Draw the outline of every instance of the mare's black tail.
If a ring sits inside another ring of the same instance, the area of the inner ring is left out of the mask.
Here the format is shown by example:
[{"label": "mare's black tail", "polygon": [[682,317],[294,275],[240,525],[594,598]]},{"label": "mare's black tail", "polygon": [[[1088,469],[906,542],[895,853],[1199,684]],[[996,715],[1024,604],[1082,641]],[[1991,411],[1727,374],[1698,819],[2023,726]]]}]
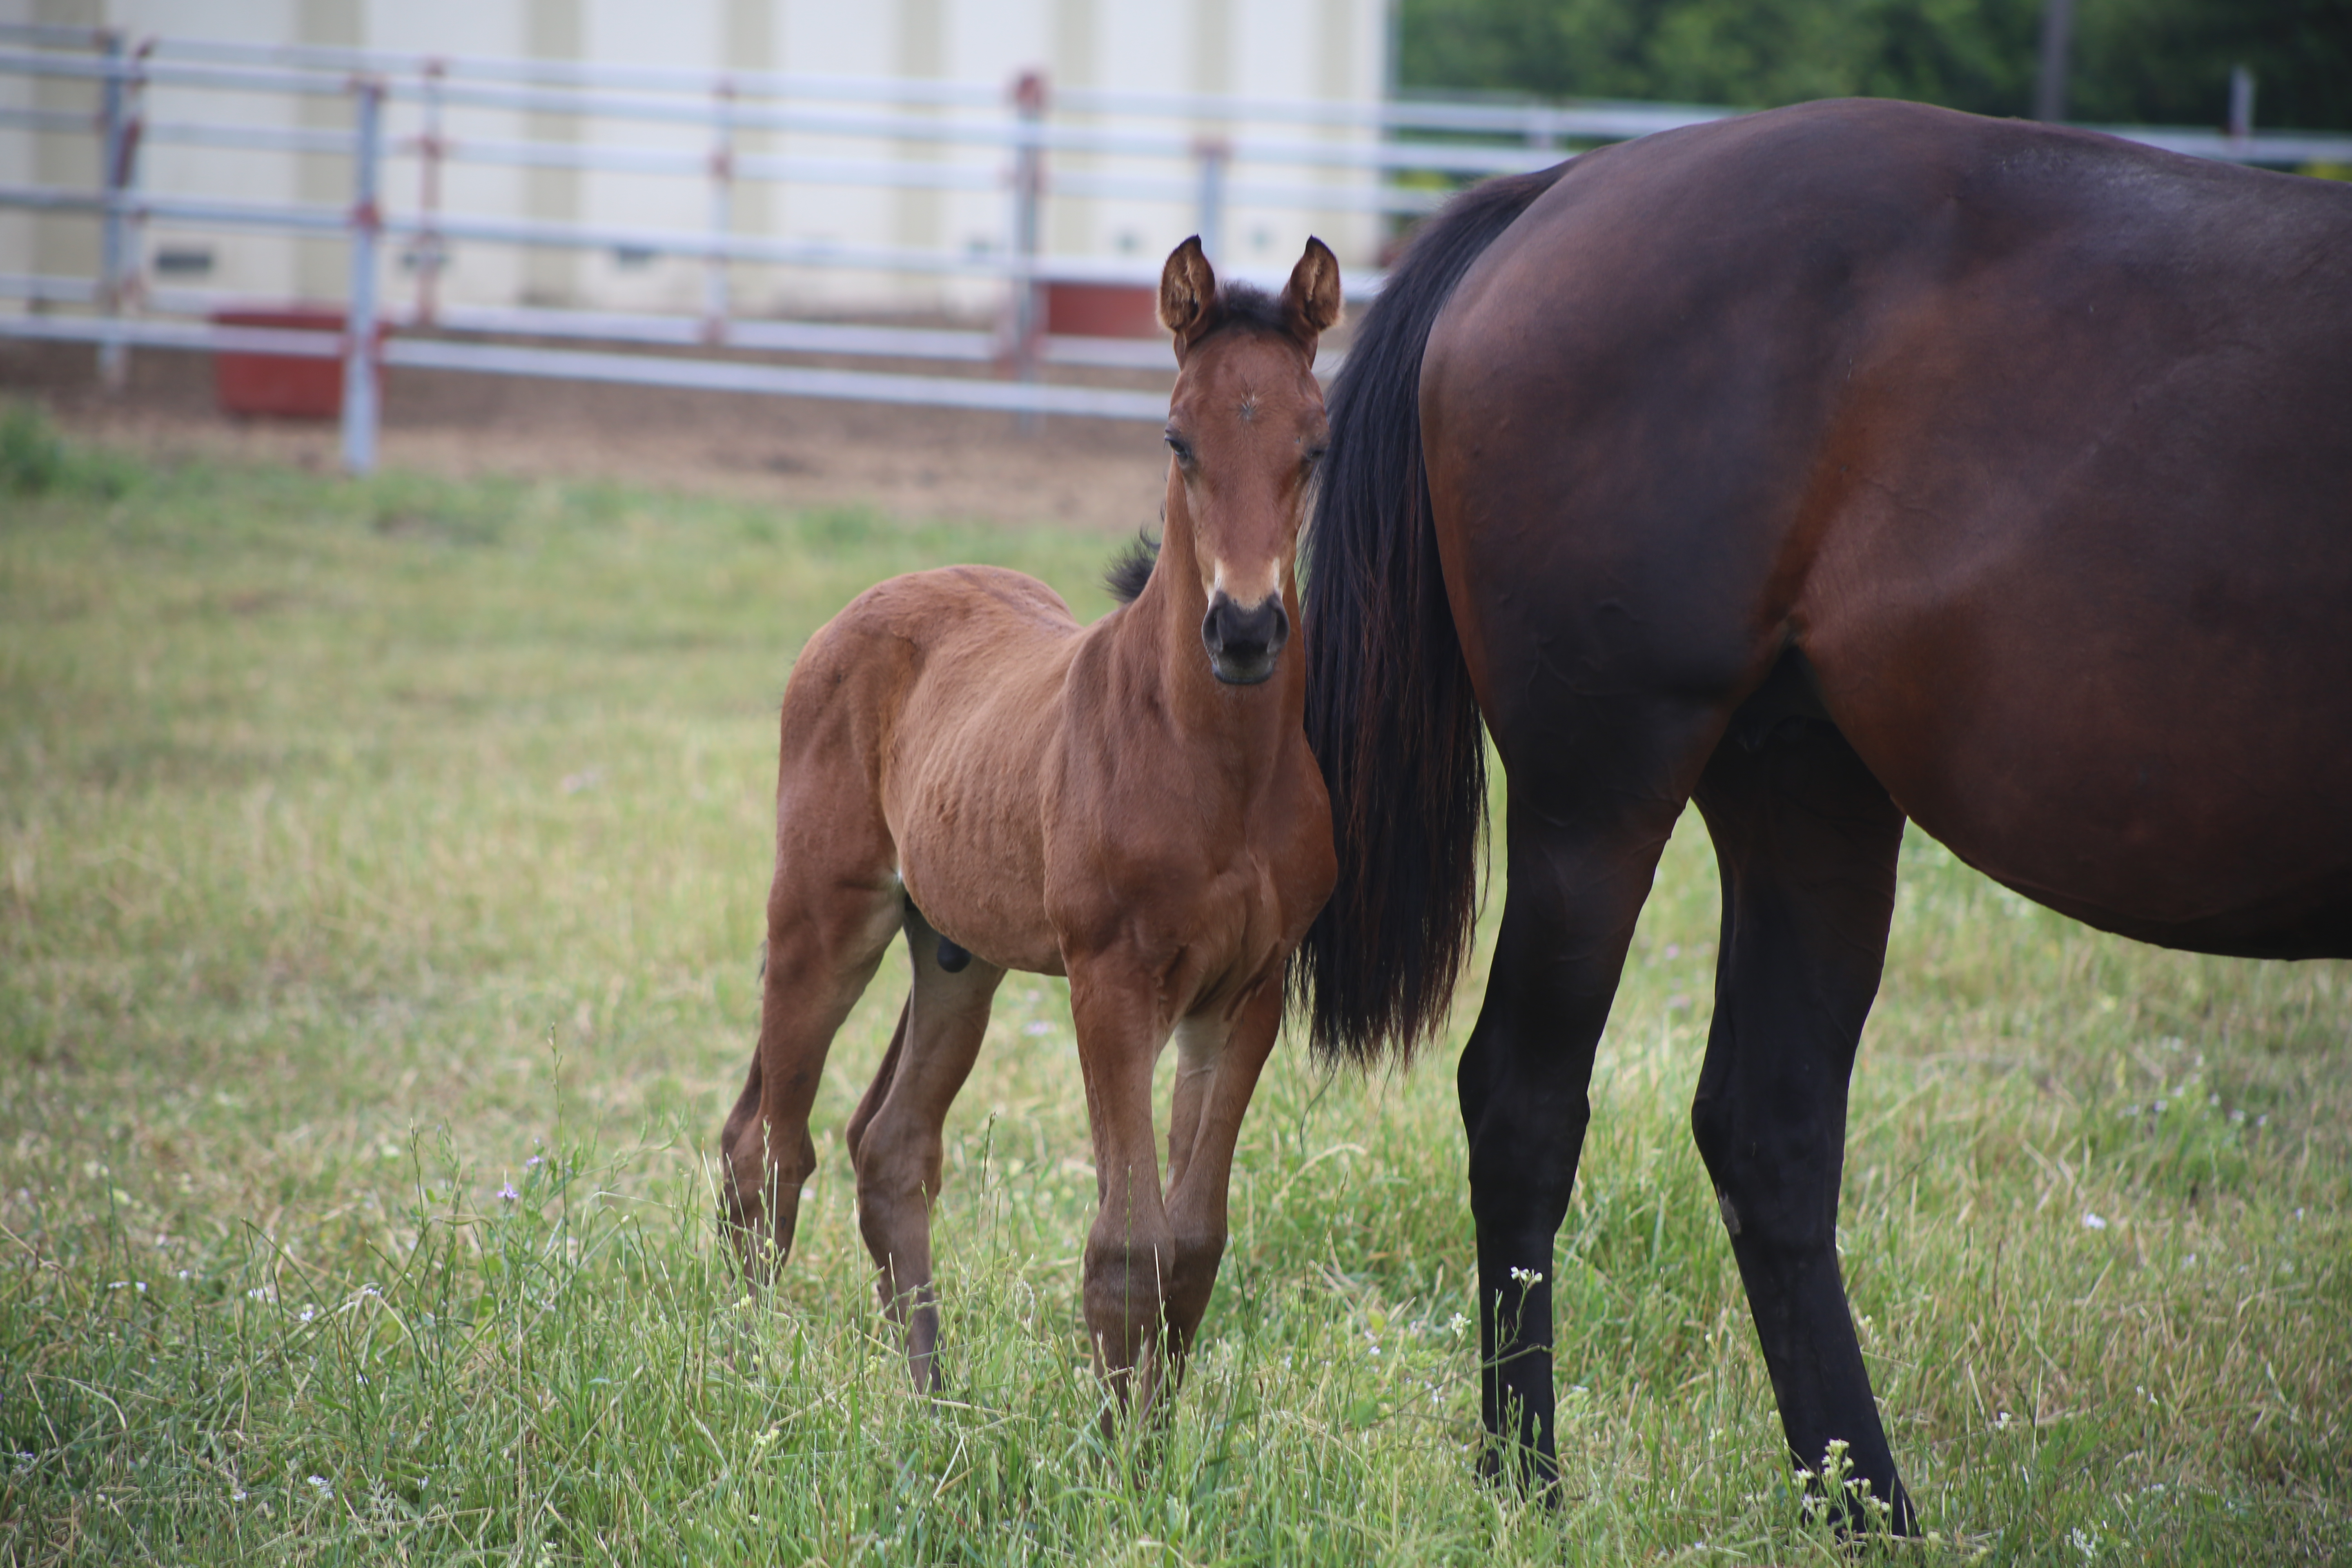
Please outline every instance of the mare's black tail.
[{"label": "mare's black tail", "polygon": [[1330,795],[1339,866],[1337,888],[1300,948],[1290,982],[1318,1055],[1368,1064],[1390,1049],[1402,1061],[1442,1024],[1471,940],[1486,787],[1482,726],[1442,582],[1423,459],[1418,388],[1425,341],[1441,309],[1473,260],[1559,177],[1566,166],[1486,182],[1462,195],[1422,229],[1359,326],[1328,400],[1330,437],[1309,531],[1302,634],[1307,664],[1307,729]]}]

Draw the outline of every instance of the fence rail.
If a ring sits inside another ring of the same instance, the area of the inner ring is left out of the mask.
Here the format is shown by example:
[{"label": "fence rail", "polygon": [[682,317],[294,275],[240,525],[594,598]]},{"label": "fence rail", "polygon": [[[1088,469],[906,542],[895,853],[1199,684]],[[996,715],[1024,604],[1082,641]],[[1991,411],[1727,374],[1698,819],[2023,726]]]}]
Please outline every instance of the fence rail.
[{"label": "fence rail", "polygon": [[[1042,252],[1040,210],[1049,195],[1189,204],[1213,257],[1236,207],[1412,216],[1430,210],[1462,179],[1544,166],[1584,145],[1727,117],[1723,108],[1658,104],[1522,105],[1412,100],[1349,102],[1066,89],[1050,94],[1035,75],[1004,89],[970,82],[488,58],[165,37],[133,40],[116,31],[0,23],[0,77],[89,83],[94,110],[0,106],[0,128],[99,138],[100,178],[93,188],[0,184],[0,208],[94,215],[102,233],[95,278],[0,274],[0,294],[33,308],[0,317],[0,336],[95,343],[105,377],[119,383],[132,347],[341,360],[344,463],[357,472],[375,462],[377,365],[1013,411],[1019,415],[1160,419],[1165,394],[1045,380],[1048,369],[1172,370],[1164,342],[1049,334],[1045,293],[1060,284],[1150,285],[1158,268],[1145,258],[1054,256]],[[132,239],[142,225],[153,222],[345,240],[349,260],[341,331],[291,331],[211,322],[226,296],[143,285]],[[703,267],[703,309],[696,315],[443,303],[437,282],[452,243],[684,258]],[[730,223],[736,188],[746,181],[1002,194],[1007,244],[976,251],[740,234]],[[729,268],[741,263],[981,279],[1002,289],[1005,310],[994,331],[748,319],[733,309]],[[700,182],[709,222],[694,228],[594,224],[446,211],[441,203],[442,170],[457,163],[613,173]],[[139,188],[140,151],[159,144],[342,158],[351,172],[348,205],[206,198]],[[2352,162],[2352,138],[2125,127],[2116,132],[2180,153],[2252,163]],[[349,101],[349,128],[146,115],[151,88]],[[444,115],[460,110],[699,132],[700,145],[450,134]],[[888,374],[656,351],[712,349],[891,360],[992,370],[994,375]],[[779,134],[884,144],[891,156],[789,155],[742,145],[745,136]],[[378,297],[385,242],[401,243],[416,273],[413,305],[387,310]],[[419,169],[417,205],[392,211],[382,197],[385,165],[395,157]],[[479,341],[497,337],[603,343],[603,350]],[[1378,274],[1349,272],[1351,297],[1377,291]],[[1163,168],[1159,174],[1085,166],[1104,158]],[[394,102],[415,126],[386,129]]]}]

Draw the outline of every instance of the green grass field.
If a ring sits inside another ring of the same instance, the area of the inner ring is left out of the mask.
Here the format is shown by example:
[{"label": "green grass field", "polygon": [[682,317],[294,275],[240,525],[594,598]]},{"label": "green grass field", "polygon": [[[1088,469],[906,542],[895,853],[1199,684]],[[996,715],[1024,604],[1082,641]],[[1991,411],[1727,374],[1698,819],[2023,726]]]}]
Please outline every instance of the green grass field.
[{"label": "green grass field", "polygon": [[[1093,1197],[1074,1046],[1059,983],[1014,976],[954,1118],[940,1222],[950,1396],[917,1400],[875,1304],[837,1131],[878,1058],[905,982],[891,964],[837,1041],[817,1117],[824,1163],[781,1287],[750,1299],[716,1244],[709,1150],[749,1056],[770,832],[774,708],[800,641],[859,587],[896,571],[965,559],[1023,566],[1097,614],[1104,542],[604,489],[133,465],[68,448],[21,411],[0,421],[0,1562],[1793,1563],[1851,1561],[1790,1494],[1769,1387],[1685,1121],[1708,1014],[1717,892],[1695,816],[1670,847],[1601,1055],[1592,1142],[1558,1258],[1565,1501],[1547,1511],[1477,1485],[1471,1244],[1448,1050],[1396,1078],[1326,1077],[1286,1043],[1244,1131],[1232,1245],[1192,1376],[1165,1432],[1105,1444],[1078,1318],[1076,1259]],[[1843,1226],[1845,1272],[1898,1455],[1936,1542],[1863,1552],[1901,1562],[2256,1563],[2352,1559],[2351,969],[2200,960],[2096,936],[1990,885],[1914,833],[1887,983],[1858,1068]]]}]

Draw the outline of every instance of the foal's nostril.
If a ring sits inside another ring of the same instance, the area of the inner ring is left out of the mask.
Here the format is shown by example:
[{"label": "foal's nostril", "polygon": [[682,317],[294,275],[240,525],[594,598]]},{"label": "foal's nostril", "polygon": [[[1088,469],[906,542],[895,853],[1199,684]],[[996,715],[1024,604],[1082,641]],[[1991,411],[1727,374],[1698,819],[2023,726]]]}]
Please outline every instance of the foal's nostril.
[{"label": "foal's nostril", "polygon": [[1213,674],[1229,684],[1255,684],[1267,679],[1273,671],[1275,659],[1286,641],[1289,627],[1287,616],[1279,595],[1270,595],[1256,605],[1244,607],[1220,591],[1213,595],[1201,632],[1211,658]]}]

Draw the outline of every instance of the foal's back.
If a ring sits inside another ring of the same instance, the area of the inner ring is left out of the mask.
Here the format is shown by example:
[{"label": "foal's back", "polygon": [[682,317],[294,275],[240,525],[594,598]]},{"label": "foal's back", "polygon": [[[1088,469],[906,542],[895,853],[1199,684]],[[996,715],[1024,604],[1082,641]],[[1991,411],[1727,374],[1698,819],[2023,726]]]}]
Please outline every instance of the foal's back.
[{"label": "foal's back", "polygon": [[962,565],[895,577],[859,596],[810,641],[789,682],[782,715],[779,799],[841,837],[844,870],[862,859],[872,875],[901,881],[909,898],[974,945],[984,929],[991,952],[1010,965],[1057,973],[1061,960],[1037,892],[1045,869],[1043,797],[1064,721],[1063,691],[1072,660],[1087,637],[1058,594],[1039,580],[1000,567]]}]

